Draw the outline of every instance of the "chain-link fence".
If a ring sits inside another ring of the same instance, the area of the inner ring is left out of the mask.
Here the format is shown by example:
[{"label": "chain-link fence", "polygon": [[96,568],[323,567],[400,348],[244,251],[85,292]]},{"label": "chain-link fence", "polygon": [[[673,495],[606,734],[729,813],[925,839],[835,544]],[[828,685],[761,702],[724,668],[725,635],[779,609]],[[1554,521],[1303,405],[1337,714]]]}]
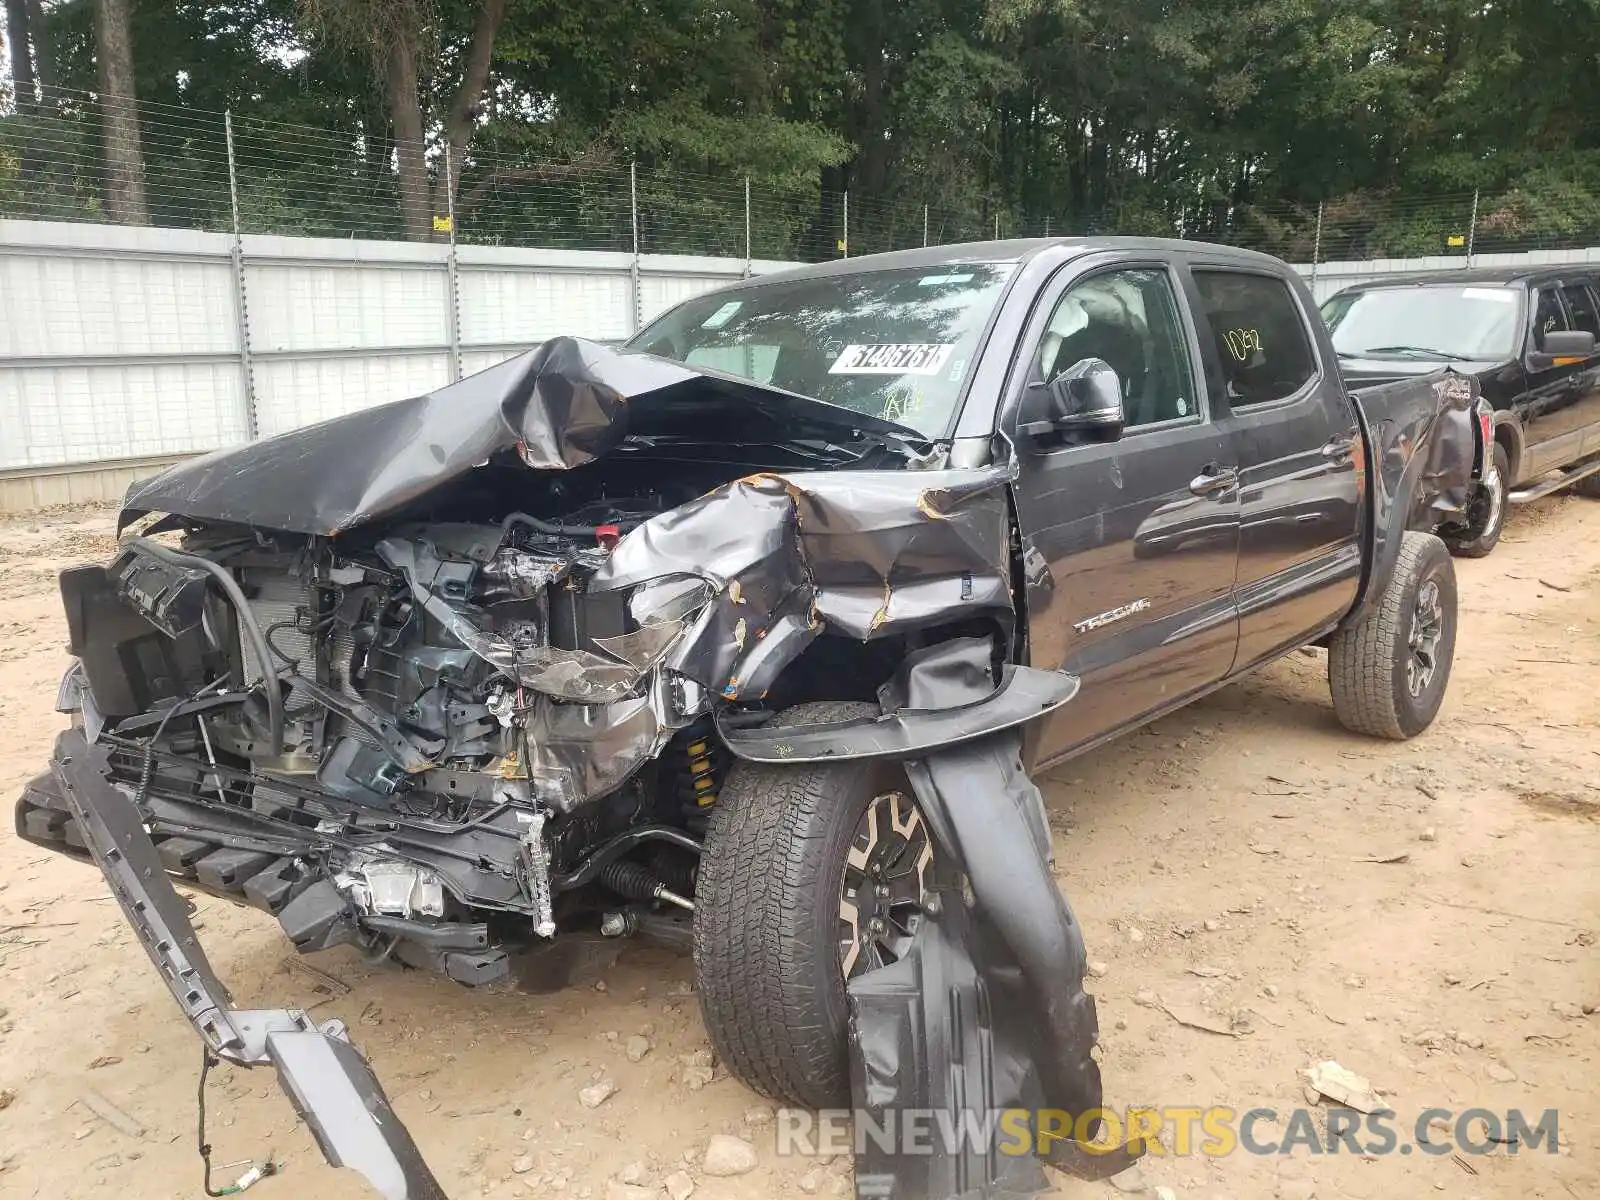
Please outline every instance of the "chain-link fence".
[{"label": "chain-link fence", "polygon": [[[420,238],[483,244],[812,261],[914,246],[1017,236],[1122,233],[1187,237],[1261,249],[1298,263],[1568,248],[1600,244],[1600,198],[1575,189],[1546,194],[1517,188],[1427,197],[1362,194],[1299,204],[1183,199],[1164,208],[1144,203],[1094,211],[1020,212],[996,202],[955,212],[919,202],[831,190],[811,182],[707,173],[675,163],[631,161],[600,147],[566,160],[542,159],[504,149],[506,138],[466,150],[454,191],[446,188],[448,152],[430,148],[424,174],[402,185],[395,146],[384,131],[332,130],[144,102],[139,107],[143,200],[135,220],[168,227],[350,238]],[[57,90],[48,102],[0,118],[0,216],[95,221],[131,218],[107,185],[105,106],[93,95]]]}]

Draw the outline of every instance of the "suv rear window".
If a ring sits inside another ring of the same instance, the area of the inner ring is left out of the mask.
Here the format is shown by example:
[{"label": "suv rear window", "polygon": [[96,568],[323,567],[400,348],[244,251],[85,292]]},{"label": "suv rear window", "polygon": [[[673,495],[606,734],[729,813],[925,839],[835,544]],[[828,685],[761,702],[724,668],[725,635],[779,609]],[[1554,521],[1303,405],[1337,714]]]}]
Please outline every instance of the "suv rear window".
[{"label": "suv rear window", "polygon": [[1286,284],[1277,278],[1249,273],[1206,269],[1192,272],[1203,308],[1211,328],[1233,408],[1279,401],[1298,391],[1316,375],[1315,359],[1299,306]]},{"label": "suv rear window", "polygon": [[1600,319],[1591,289],[1581,284],[1572,284],[1564,287],[1563,292],[1573,328],[1600,336]]}]

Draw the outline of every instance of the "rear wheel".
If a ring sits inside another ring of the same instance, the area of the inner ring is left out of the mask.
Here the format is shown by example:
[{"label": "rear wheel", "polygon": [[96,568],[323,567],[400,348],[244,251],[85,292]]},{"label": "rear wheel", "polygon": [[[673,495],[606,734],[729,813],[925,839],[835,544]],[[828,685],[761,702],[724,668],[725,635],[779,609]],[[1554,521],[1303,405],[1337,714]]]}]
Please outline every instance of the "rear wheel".
[{"label": "rear wheel", "polygon": [[1442,702],[1452,666],[1456,632],[1457,596],[1453,565],[1442,541],[1433,535],[1408,530],[1405,534],[1393,573],[1381,595],[1372,597],[1361,620],[1335,634],[1330,644],[1328,667],[1334,708],[1343,725],[1355,731],[1398,740],[1415,736],[1432,723]]},{"label": "rear wheel", "polygon": [[[712,813],[697,881],[693,947],[703,1016],[717,1055],[746,1082],[764,1095],[814,1109],[849,1104],[846,978],[902,958],[917,934],[936,848],[902,771],[893,764],[869,761],[781,766],[740,761],[731,768]],[[803,725],[855,719],[878,712],[870,703],[829,702],[800,705],[778,716],[776,724]]]},{"label": "rear wheel", "polygon": [[1586,476],[1573,485],[1572,490],[1578,495],[1594,499],[1600,499],[1600,472]]},{"label": "rear wheel", "polygon": [[1441,535],[1451,553],[1459,557],[1480,558],[1488,555],[1500,540],[1508,507],[1510,480],[1509,458],[1503,446],[1497,443],[1494,448],[1495,481],[1492,486],[1480,485],[1469,509],[1465,537],[1447,533]]}]

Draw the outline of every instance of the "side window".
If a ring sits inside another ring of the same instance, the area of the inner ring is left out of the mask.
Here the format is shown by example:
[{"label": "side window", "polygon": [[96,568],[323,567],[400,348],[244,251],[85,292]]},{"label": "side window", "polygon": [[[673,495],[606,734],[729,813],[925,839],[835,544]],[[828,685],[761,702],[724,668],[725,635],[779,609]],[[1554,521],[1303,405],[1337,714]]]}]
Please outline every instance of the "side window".
[{"label": "side window", "polygon": [[1567,309],[1571,316],[1571,325],[1574,330],[1585,331],[1600,337],[1600,313],[1597,313],[1594,296],[1589,288],[1581,284],[1565,285],[1563,293]]},{"label": "side window", "polygon": [[1234,408],[1282,400],[1300,390],[1316,373],[1315,357],[1298,304],[1286,283],[1270,276],[1198,268],[1193,275],[1214,339]]},{"label": "side window", "polygon": [[1537,299],[1534,318],[1534,340],[1536,348],[1543,350],[1545,333],[1569,329],[1561,305],[1560,298],[1555,287],[1540,288]]},{"label": "side window", "polygon": [[1032,381],[1046,381],[1085,358],[1100,358],[1115,370],[1122,384],[1127,428],[1193,416],[1199,413],[1189,351],[1170,278],[1160,269],[1126,269],[1095,275],[1073,286],[1056,302],[1030,371]]}]

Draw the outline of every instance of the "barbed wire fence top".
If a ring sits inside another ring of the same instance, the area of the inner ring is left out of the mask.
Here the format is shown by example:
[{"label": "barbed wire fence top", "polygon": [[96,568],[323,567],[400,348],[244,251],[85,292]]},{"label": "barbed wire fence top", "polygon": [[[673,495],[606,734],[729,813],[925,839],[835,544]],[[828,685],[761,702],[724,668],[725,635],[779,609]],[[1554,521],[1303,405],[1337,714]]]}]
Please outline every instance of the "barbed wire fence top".
[{"label": "barbed wire fence top", "polygon": [[[429,202],[437,240],[509,246],[810,261],[925,245],[1004,238],[1120,233],[1175,236],[1258,249],[1301,263],[1572,248],[1600,243],[1600,197],[1568,190],[1550,194],[1527,190],[1423,196],[1360,194],[1311,202],[1255,204],[1188,198],[1155,212],[1148,203],[1096,212],[1021,212],[997,203],[976,211],[824,188],[818,181],[777,181],[668,162],[630,161],[622,151],[598,146],[566,161],[539,157],[503,138],[482,138],[465,152],[454,195],[444,196],[445,151],[427,152]],[[240,233],[390,239],[407,237],[395,148],[384,130],[318,128],[145,101],[138,105],[148,220],[152,225],[226,232]],[[107,109],[95,94],[55,88],[48,101],[0,117],[0,216],[60,221],[109,221],[102,150]]]}]

